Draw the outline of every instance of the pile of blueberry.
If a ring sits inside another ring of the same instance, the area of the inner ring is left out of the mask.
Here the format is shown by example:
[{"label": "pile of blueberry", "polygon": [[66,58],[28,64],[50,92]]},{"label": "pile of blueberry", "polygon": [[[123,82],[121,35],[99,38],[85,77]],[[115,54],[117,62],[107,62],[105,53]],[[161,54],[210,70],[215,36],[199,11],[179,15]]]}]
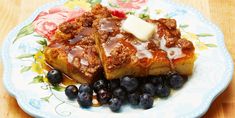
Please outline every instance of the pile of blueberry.
[{"label": "pile of blueberry", "polygon": [[[126,76],[122,78],[109,81],[105,79],[101,79],[93,83],[93,85],[83,84],[78,88],[74,85],[70,85],[66,87],[65,92],[66,96],[70,99],[77,99],[77,100],[81,107],[90,107],[92,104],[93,96],[93,92],[95,92],[97,97],[98,102],[102,105],[104,104],[108,104],[110,109],[114,112],[118,112],[122,105],[128,103],[134,106],[139,106],[140,108],[147,109],[153,107],[154,97],[165,98],[169,96],[172,89],[176,90],[181,88],[188,78],[183,77],[175,72],[169,72],[168,74],[159,76],[154,76],[143,78],[137,78],[129,76]],[[57,81],[61,74],[58,70],[51,70],[47,75],[49,82],[53,85],[60,83]]]}]

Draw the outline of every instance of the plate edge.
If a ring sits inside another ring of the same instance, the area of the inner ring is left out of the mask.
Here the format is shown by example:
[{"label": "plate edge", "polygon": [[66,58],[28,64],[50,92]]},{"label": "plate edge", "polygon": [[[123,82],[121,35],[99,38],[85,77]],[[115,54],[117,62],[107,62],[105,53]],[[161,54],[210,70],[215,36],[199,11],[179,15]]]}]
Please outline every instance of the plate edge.
[{"label": "plate edge", "polygon": [[[228,60],[226,64],[229,66],[229,70],[227,71],[229,75],[228,76],[229,81],[228,79],[226,82],[224,82],[222,87],[219,87],[221,88],[216,90],[218,91],[213,92],[213,95],[209,95],[211,96],[206,100],[210,102],[204,102],[203,110],[200,110],[200,112],[195,113],[188,115],[182,116],[185,117],[199,117],[205,114],[209,108],[211,104],[214,100],[218,96],[225,90],[231,81],[232,79],[234,67],[233,62],[231,56],[228,51],[225,45],[224,38],[222,31],[217,26],[207,19],[197,10],[196,9],[182,4],[176,3],[171,0],[166,0],[166,2],[179,6],[184,6],[182,7],[188,9],[194,13],[196,13],[196,15],[200,17],[200,21],[201,19],[204,23],[208,24],[214,28],[216,28],[215,29],[219,35],[219,39],[217,39],[218,44],[219,44],[223,47],[219,47],[220,49],[220,51],[224,52],[224,54],[227,60]],[[17,101],[20,106],[24,106],[22,105],[20,105],[20,99],[15,92],[16,92],[12,86],[12,89],[9,81],[7,81],[7,78],[11,78],[10,77],[9,73],[11,72],[11,66],[10,66],[6,64],[10,62],[7,57],[11,57],[5,52],[9,51],[10,47],[9,49],[10,44],[12,41],[12,39],[11,39],[15,32],[19,31],[19,29],[26,25],[26,23],[33,20],[40,11],[58,4],[60,4],[66,1],[67,0],[60,0],[60,1],[49,3],[42,6],[37,9],[29,18],[19,25],[13,29],[11,31],[4,40],[2,48],[2,52],[3,72],[3,82],[5,89],[9,92],[11,96],[15,97]],[[36,114],[29,114],[38,117],[43,117]],[[26,109],[22,108],[25,112],[30,113]]]},{"label": "plate edge", "polygon": [[[228,69],[227,72],[229,75],[228,74],[228,79],[227,81],[223,81],[222,86],[221,85],[219,89],[217,86],[217,89],[211,92],[214,92],[210,94],[206,101],[208,102],[202,102],[204,103],[203,105],[198,112],[189,113],[185,115],[181,116],[181,117],[185,118],[192,117],[200,117],[204,115],[209,109],[214,100],[222,93],[226,90],[229,84],[232,80],[233,76],[234,67],[232,58],[227,48],[226,47],[225,43],[224,36],[223,32],[220,30],[219,26],[218,26],[211,21],[206,18],[200,11],[195,8],[191,6],[179,3],[177,3],[171,0],[166,0],[167,3],[175,5],[179,7],[184,7],[182,8],[187,9],[191,11],[196,14],[197,18],[198,16],[202,22],[209,25],[210,26],[218,33],[215,34],[218,34],[218,40],[216,37],[216,40],[219,45],[220,51],[224,53],[225,57],[226,61],[227,59],[226,65],[228,65]],[[189,114],[191,115],[188,115]]]}]

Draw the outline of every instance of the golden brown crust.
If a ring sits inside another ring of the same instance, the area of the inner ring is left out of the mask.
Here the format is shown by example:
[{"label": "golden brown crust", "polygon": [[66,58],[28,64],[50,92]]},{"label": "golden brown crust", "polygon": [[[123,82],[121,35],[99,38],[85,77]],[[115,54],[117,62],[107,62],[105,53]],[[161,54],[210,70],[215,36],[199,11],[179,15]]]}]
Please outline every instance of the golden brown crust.
[{"label": "golden brown crust", "polygon": [[157,25],[157,29],[158,29],[157,33],[159,36],[160,37],[164,37],[166,40],[166,47],[168,47],[168,48],[176,46],[177,41],[180,39],[181,35],[179,29],[177,29],[177,27],[176,20],[174,19],[164,19],[162,18],[158,20],[146,20],[149,22],[153,23]]},{"label": "golden brown crust", "polygon": [[131,55],[130,49],[128,47],[120,46],[121,47],[114,48],[111,52],[110,54],[112,55],[108,57],[107,62],[106,61],[108,68],[107,66],[108,70],[112,70],[120,68],[122,66],[131,62],[131,58],[130,53]]},{"label": "golden brown crust", "polygon": [[181,49],[182,47],[183,52],[184,51],[190,52],[189,51],[193,52],[195,49],[192,42],[186,39],[179,39],[177,42],[178,45]]},{"label": "golden brown crust", "polygon": [[[101,68],[101,63],[99,57],[99,55],[96,49],[95,40],[93,35],[96,31],[92,26],[94,19],[95,21],[94,15],[89,12],[86,12],[81,16],[76,19],[76,20],[63,23],[60,25],[53,38],[50,43],[45,50],[46,55],[46,59],[49,64],[59,69],[71,77],[81,83],[89,83],[95,80],[97,75]],[[64,57],[58,59],[58,55],[62,56]],[[57,61],[59,61],[62,63],[57,63]]]}]

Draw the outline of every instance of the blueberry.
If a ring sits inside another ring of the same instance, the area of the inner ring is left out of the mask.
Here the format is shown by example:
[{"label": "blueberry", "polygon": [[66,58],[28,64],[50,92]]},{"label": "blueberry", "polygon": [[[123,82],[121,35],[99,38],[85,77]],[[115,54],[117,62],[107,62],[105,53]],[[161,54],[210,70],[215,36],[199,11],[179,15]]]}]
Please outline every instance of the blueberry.
[{"label": "blueberry", "polygon": [[160,84],[156,86],[155,89],[155,93],[158,97],[162,98],[167,97],[170,95],[170,88],[169,87],[165,85]]},{"label": "blueberry", "polygon": [[102,79],[97,81],[93,84],[94,91],[97,93],[100,89],[107,89],[108,87],[108,85],[106,81]]},{"label": "blueberry", "polygon": [[92,104],[92,95],[87,92],[80,92],[82,93],[78,93],[78,97],[77,100],[80,106],[83,107],[90,107]]},{"label": "blueberry", "polygon": [[53,69],[51,70],[47,73],[48,82],[49,81],[52,85],[56,85],[62,82],[62,74],[59,70]]},{"label": "blueberry", "polygon": [[143,85],[141,90],[142,90],[143,93],[147,93],[151,95],[152,96],[156,95],[155,94],[155,89],[154,85],[150,83],[147,83]]},{"label": "blueberry", "polygon": [[184,81],[183,77],[177,74],[174,74],[176,75],[172,75],[168,80],[168,83],[171,88],[174,89],[179,89],[184,85]]},{"label": "blueberry", "polygon": [[174,75],[177,75],[178,73],[174,71],[172,71],[168,72],[165,76],[168,78],[169,78]]},{"label": "blueberry", "polygon": [[119,87],[120,88],[116,88],[113,92],[113,96],[120,99],[123,103],[126,99],[127,94],[125,90],[124,89]]},{"label": "blueberry", "polygon": [[149,82],[150,78],[148,77],[140,77],[139,79],[138,77],[139,83],[140,84],[144,84]]},{"label": "blueberry", "polygon": [[109,86],[110,90],[113,90],[119,87],[120,85],[120,80],[118,79],[114,79],[116,80],[112,80],[109,82]]},{"label": "blueberry", "polygon": [[70,99],[73,99],[77,97],[78,93],[78,88],[74,85],[70,85],[65,88],[65,92],[66,96]]},{"label": "blueberry", "polygon": [[136,88],[137,90],[138,84],[139,84],[137,79],[133,77],[130,77],[126,76],[122,78],[120,82],[120,85],[125,88],[128,92],[133,92]]},{"label": "blueberry", "polygon": [[93,92],[93,91],[90,85],[86,84],[82,84],[79,86],[79,90],[80,94],[82,92],[88,92],[90,94],[94,93]]},{"label": "blueberry", "polygon": [[135,93],[130,93],[128,96],[128,100],[131,105],[138,105],[139,103],[140,98],[140,94],[137,92],[133,92]]},{"label": "blueberry", "polygon": [[99,102],[99,103],[104,104],[108,103],[111,97],[111,94],[105,89],[101,89],[98,91],[97,98]]},{"label": "blueberry", "polygon": [[122,103],[120,99],[116,98],[112,98],[110,101],[109,108],[112,109],[110,110],[114,112],[118,112],[120,109],[122,105]]},{"label": "blueberry", "polygon": [[164,83],[164,79],[163,76],[154,76],[150,77],[150,82],[155,85],[162,84]]},{"label": "blueberry", "polygon": [[140,96],[140,106],[144,109],[148,109],[152,107],[153,106],[154,98],[149,94],[144,93],[144,94]]}]

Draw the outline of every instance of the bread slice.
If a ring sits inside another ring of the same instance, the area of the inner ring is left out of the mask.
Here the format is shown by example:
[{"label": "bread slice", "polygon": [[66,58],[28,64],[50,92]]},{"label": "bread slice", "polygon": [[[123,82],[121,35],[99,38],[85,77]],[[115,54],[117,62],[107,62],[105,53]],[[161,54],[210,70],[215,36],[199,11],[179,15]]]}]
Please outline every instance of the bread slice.
[{"label": "bread slice", "polygon": [[[100,73],[101,69],[101,63],[100,61],[98,52],[96,50],[95,43],[93,35],[95,31],[96,30],[90,26],[83,25],[86,24],[84,23],[89,24],[88,16],[86,15],[82,15],[84,16],[80,18],[87,19],[85,20],[77,19],[76,21],[64,23],[60,25],[54,36],[51,40],[50,44],[44,49],[45,58],[47,63],[51,65],[53,67],[60,70],[67,75],[80,83],[91,83],[97,79],[96,76]],[[92,24],[92,20],[90,20],[91,22]]]},{"label": "bread slice", "polygon": [[90,12],[85,12],[83,15],[72,21],[66,22],[61,24],[55,32],[54,36],[49,40],[49,44],[44,50],[46,62],[53,67],[60,70],[67,75],[73,79],[80,83],[91,83],[98,79],[97,75],[101,75],[102,71],[102,66],[101,62],[99,58],[99,54],[97,51],[95,41],[94,39],[96,30],[92,26],[95,19],[103,17],[107,17],[111,16],[111,12],[107,8],[100,5],[95,6]]},{"label": "bread slice", "polygon": [[194,63],[195,58],[194,53],[194,48],[193,43],[185,39],[181,39],[180,31],[176,27],[176,20],[172,19],[147,20],[147,22],[153,23],[156,27],[156,31],[154,35],[150,40],[143,42],[139,40],[133,35],[122,30],[121,27],[123,20],[112,16],[111,17],[101,18],[95,21],[93,25],[97,30],[95,38],[96,40],[96,44],[99,50],[100,57],[102,62],[105,74],[107,79],[114,79],[122,77],[128,75],[139,77],[143,77],[151,75],[157,75],[164,74],[170,71],[176,71],[182,74],[187,75],[192,74]]}]

